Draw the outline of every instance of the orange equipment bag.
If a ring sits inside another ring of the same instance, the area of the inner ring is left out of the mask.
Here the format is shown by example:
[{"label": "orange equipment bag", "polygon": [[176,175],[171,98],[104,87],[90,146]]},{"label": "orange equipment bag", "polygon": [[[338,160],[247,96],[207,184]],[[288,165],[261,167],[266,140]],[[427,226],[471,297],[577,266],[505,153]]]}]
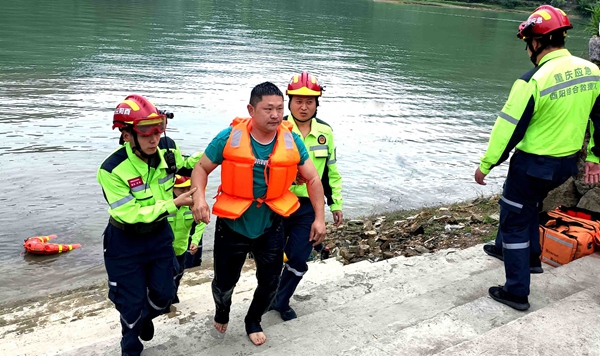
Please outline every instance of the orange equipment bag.
[{"label": "orange equipment bag", "polygon": [[576,259],[594,253],[594,244],[600,244],[600,222],[576,216],[576,215],[588,217],[583,212],[568,208],[559,207],[554,210],[546,213],[541,217],[540,232],[540,243],[542,250],[541,260],[546,263],[555,267],[566,264]]}]

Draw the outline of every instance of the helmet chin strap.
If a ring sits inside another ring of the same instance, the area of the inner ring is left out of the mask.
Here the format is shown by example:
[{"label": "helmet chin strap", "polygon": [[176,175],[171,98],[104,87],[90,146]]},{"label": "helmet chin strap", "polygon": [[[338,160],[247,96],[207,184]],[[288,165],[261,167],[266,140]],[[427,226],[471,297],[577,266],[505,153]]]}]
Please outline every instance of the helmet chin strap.
[{"label": "helmet chin strap", "polygon": [[537,42],[541,44],[540,45],[536,51],[533,47],[533,40],[529,41],[527,41],[527,45],[531,53],[530,59],[533,64],[537,67],[537,58],[538,56],[547,46],[541,42]]},{"label": "helmet chin strap", "polygon": [[135,146],[132,147],[132,150],[134,153],[139,152],[139,153],[141,157],[149,160],[150,159],[156,155],[156,153],[152,155],[149,155],[144,152],[139,148],[140,146],[136,132],[132,130],[133,131],[132,133],[134,140]]},{"label": "helmet chin strap", "polygon": [[305,120],[301,120],[292,115],[292,117],[293,117],[295,121],[302,123],[308,122],[308,121],[312,120],[312,118],[316,117],[316,113],[315,111],[315,115],[310,118]]}]

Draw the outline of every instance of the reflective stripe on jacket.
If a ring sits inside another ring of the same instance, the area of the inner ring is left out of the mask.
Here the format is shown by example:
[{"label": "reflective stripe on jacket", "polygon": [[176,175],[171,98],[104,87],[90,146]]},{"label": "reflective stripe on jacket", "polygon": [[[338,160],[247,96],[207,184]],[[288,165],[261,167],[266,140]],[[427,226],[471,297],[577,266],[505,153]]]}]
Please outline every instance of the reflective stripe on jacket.
[{"label": "reflective stripe on jacket", "polygon": [[581,149],[590,112],[594,120],[594,111],[599,111],[595,104],[600,92],[600,71],[596,65],[586,60],[573,56],[565,48],[547,53],[540,61],[539,65],[519,78],[513,85],[508,99],[497,118],[491,134],[487,151],[481,159],[480,170],[485,174],[508,158],[510,151],[514,148],[533,154],[543,156],[562,157],[572,155]]},{"label": "reflective stripe on jacket", "polygon": [[[174,234],[173,247],[177,256],[181,255],[187,251],[190,233],[195,222],[190,208],[186,206],[183,206],[178,209],[176,213],[167,217]],[[206,225],[203,222],[196,225],[191,243],[198,245],[202,237]]]},{"label": "reflective stripe on jacket", "polygon": [[97,178],[101,186],[106,200],[109,205],[108,213],[117,221],[125,224],[150,223],[162,219],[169,214],[173,214],[178,210],[173,201],[172,189],[174,184],[174,173],[167,173],[167,165],[163,156],[167,146],[175,154],[176,164],[179,168],[193,166],[197,158],[192,159],[188,162],[184,160],[174,141],[163,137],[159,143],[158,156],[160,160],[155,167],[151,167],[134,153],[127,142],[105,159],[98,171]]}]

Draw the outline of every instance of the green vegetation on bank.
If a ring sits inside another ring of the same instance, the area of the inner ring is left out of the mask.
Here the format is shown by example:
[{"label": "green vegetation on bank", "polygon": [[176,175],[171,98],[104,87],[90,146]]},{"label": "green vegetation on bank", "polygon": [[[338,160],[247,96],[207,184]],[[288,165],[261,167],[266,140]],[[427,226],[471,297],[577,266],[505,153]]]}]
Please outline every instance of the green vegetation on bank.
[{"label": "green vegetation on bank", "polygon": [[541,5],[548,4],[562,9],[571,15],[577,14],[584,17],[591,17],[595,13],[593,9],[600,4],[600,0],[556,0],[546,1],[512,0],[452,0],[448,1],[444,0],[382,0],[384,1],[415,4],[447,6],[455,6],[495,10],[510,10],[522,12],[529,12]]},{"label": "green vegetation on bank", "polygon": [[599,2],[594,5],[594,6],[589,8],[590,15],[590,19],[585,29],[588,34],[592,36],[597,35],[595,36],[599,35],[600,17],[600,2]]}]

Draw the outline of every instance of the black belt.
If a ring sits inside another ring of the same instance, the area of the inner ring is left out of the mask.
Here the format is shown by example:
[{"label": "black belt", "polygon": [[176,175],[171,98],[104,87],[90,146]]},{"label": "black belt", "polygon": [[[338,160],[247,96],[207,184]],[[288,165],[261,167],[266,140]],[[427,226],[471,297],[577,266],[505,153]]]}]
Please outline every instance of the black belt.
[{"label": "black belt", "polygon": [[128,233],[133,234],[147,234],[152,233],[164,228],[164,224],[166,223],[166,219],[163,219],[149,223],[124,224],[116,220],[111,216],[109,219],[109,223],[115,227]]},{"label": "black belt", "polygon": [[520,152],[524,154],[536,157],[553,160],[572,159],[578,156],[579,154],[579,152],[577,152],[571,155],[567,156],[556,157],[554,156],[548,156],[538,155],[520,150],[517,149],[516,152]]}]

